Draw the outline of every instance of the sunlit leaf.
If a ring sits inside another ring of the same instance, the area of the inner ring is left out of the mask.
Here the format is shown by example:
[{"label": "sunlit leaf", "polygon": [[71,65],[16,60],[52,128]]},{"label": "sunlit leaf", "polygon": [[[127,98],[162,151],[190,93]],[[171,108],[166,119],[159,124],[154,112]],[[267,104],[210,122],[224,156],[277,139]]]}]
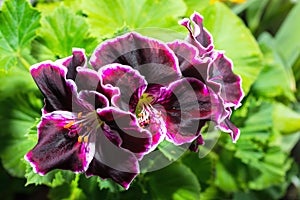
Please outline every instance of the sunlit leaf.
[{"label": "sunlit leaf", "polygon": [[0,14],[0,68],[7,70],[14,66],[29,68],[29,66],[35,61],[30,54],[31,42],[35,37],[35,32],[40,26],[39,19],[40,21],[40,13],[32,8],[28,1],[24,0],[6,0],[3,5]]},{"label": "sunlit leaf", "polygon": [[38,37],[33,45],[33,54],[39,61],[48,59],[52,60],[69,56],[72,54],[72,48],[75,47],[80,48],[84,48],[87,53],[91,53],[98,43],[95,38],[91,37],[89,33],[89,27],[86,22],[84,18],[75,14],[62,5],[57,7],[51,15],[46,17],[41,20],[42,27],[38,33]]},{"label": "sunlit leaf", "polygon": [[105,0],[101,1],[95,0],[86,0],[82,2],[82,7],[83,11],[87,16],[88,23],[90,24],[93,35],[99,38],[111,37],[114,33],[121,29],[125,26],[132,30],[153,27],[158,28],[168,28],[176,30],[181,28],[177,22],[178,18],[185,15],[186,10],[186,6],[182,0],[158,0],[154,1],[150,0],[141,0],[137,1],[133,0],[121,0],[115,1]]}]

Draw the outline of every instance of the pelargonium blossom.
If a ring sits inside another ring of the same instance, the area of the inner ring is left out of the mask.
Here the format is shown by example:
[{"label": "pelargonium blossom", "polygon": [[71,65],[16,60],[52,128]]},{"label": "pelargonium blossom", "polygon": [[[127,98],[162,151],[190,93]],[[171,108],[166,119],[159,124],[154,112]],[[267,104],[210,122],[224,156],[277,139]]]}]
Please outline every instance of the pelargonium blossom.
[{"label": "pelargonium blossom", "polygon": [[217,94],[220,102],[223,102],[223,112],[219,113],[219,118],[214,120],[217,121],[217,126],[223,131],[229,133],[233,141],[236,142],[240,134],[239,129],[229,120],[232,112],[230,107],[238,108],[241,104],[244,94],[241,85],[241,78],[237,75],[233,73],[233,65],[230,59],[225,56],[223,51],[215,50],[214,47],[212,35],[203,27],[203,18],[199,13],[195,12],[191,15],[191,19],[186,18],[178,22],[189,30],[189,34],[186,39],[190,45],[177,42],[168,43],[169,46],[180,59],[180,68],[184,77],[194,77],[203,82]]},{"label": "pelargonium blossom", "polygon": [[37,64],[31,67],[31,73],[35,81],[45,98],[45,105],[43,109],[43,115],[38,126],[38,143],[30,152],[26,154],[25,159],[30,162],[36,172],[43,175],[54,169],[59,169],[70,170],[76,172],[84,172],[88,176],[97,175],[103,178],[111,178],[124,187],[128,189],[130,183],[139,172],[138,160],[149,150],[151,142],[151,136],[149,132],[141,128],[134,117],[130,114],[109,105],[109,99],[117,92],[112,88],[104,86],[101,79],[95,71],[87,68],[85,55],[83,50],[79,49],[73,49],[73,56],[55,62],[47,61]]},{"label": "pelargonium blossom", "polygon": [[90,60],[91,65],[97,70],[102,78],[103,84],[118,88],[120,95],[112,97],[112,105],[121,109],[126,112],[130,112],[134,114],[141,127],[152,133],[152,144],[151,150],[154,150],[159,143],[165,139],[177,145],[190,143],[198,137],[201,129],[204,125],[206,121],[211,119],[218,111],[219,106],[218,97],[203,82],[192,77],[183,78],[179,66],[178,57],[166,44],[154,39],[142,36],[137,33],[131,32],[122,36],[107,41],[99,45],[94,52]]},{"label": "pelargonium blossom", "polygon": [[213,40],[209,32],[203,27],[202,18],[198,13],[194,13],[190,19],[184,19],[179,23],[188,29],[189,34],[186,41],[175,41],[167,43],[132,32],[103,42],[96,48],[91,57],[90,62],[93,69],[87,68],[86,57],[82,49],[73,49],[73,56],[53,62],[47,61],[32,66],[31,73],[35,81],[45,98],[45,105],[42,111],[42,118],[38,128],[38,143],[25,157],[39,174],[44,174],[54,169],[64,169],[84,173],[88,176],[96,175],[102,178],[110,178],[127,189],[139,172],[139,160],[143,159],[144,155],[154,150],[164,139],[177,145],[189,144],[191,150],[197,151],[198,145],[204,143],[201,132],[208,120],[214,122],[218,128],[229,133],[234,142],[238,139],[239,131],[230,120],[231,108],[239,108],[243,93],[241,87],[241,78],[232,72],[232,62],[220,51],[214,49]]}]

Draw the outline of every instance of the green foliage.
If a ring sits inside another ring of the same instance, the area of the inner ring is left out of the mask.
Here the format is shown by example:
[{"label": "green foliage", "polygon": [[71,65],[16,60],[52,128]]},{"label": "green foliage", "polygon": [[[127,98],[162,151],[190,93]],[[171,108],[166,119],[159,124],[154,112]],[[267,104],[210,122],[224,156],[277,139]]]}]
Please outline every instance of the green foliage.
[{"label": "green foliage", "polygon": [[[138,3],[135,1],[121,0],[113,1],[105,0],[101,1],[93,0],[86,0],[82,2],[83,13],[84,13],[88,16],[87,20],[91,27],[94,36],[100,39],[102,39],[106,37],[110,37],[116,32],[124,27],[128,27],[131,30],[147,28],[146,29],[153,27],[156,28],[166,28],[176,30],[180,28],[177,24],[179,17],[184,15],[186,10],[186,6],[182,0],[165,0],[161,1],[143,0],[138,1]],[[159,11],[156,9],[159,8]]]},{"label": "green foliage", "polygon": [[55,9],[51,15],[43,17],[41,21],[42,27],[38,33],[38,37],[34,44],[33,55],[39,60],[44,60],[48,59],[52,60],[69,56],[72,52],[72,47],[84,48],[89,54],[96,47],[97,43],[96,39],[90,36],[89,31],[89,26],[85,21],[83,17],[76,15],[62,5]]},{"label": "green foliage", "polygon": [[32,8],[27,1],[23,0],[16,0],[12,1],[6,0],[3,5],[0,15],[0,69],[8,70],[10,68],[14,66],[29,68],[30,64],[34,63],[34,60],[30,54],[30,47],[31,41],[35,38],[35,34],[36,30],[40,27],[39,18],[40,20],[40,13]]},{"label": "green foliage", "polygon": [[[0,156],[2,164],[0,171],[0,183],[12,181],[10,186],[2,186],[0,192],[6,194],[7,199],[15,199],[14,192],[32,195],[36,189],[41,189],[44,184],[49,190],[43,197],[53,199],[171,199],[179,200],[184,199],[280,199],[285,195],[291,182],[300,192],[297,182],[299,174],[298,165],[291,156],[291,152],[300,137],[300,88],[299,27],[294,23],[300,20],[300,3],[283,3],[283,0],[249,0],[244,4],[239,5],[219,3],[214,4],[207,0],[198,1],[190,0],[142,0],[138,2],[134,0],[102,1],[95,0],[77,1],[72,0],[58,1],[37,1],[35,10],[26,0],[5,0],[0,13],[0,113]],[[37,143],[37,129],[43,104],[42,97],[28,71],[29,66],[39,61],[49,59],[53,60],[71,55],[72,47],[84,48],[89,56],[100,41],[131,31],[135,31],[165,41],[171,41],[175,39],[184,39],[189,32],[177,24],[177,20],[188,16],[197,10],[204,18],[204,26],[212,33],[216,49],[225,50],[225,55],[234,61],[234,71],[242,77],[243,88],[246,96],[241,107],[233,113],[231,120],[241,129],[241,136],[237,143],[233,144],[229,137],[214,130],[203,135],[207,144],[200,148],[199,154],[187,151],[183,146],[176,146],[168,142],[161,143],[156,151],[160,154],[142,165],[142,173],[134,180],[129,189],[125,190],[111,180],[102,180],[97,177],[87,177],[67,171],[55,170],[43,176],[37,175],[24,159],[24,155]],[[151,172],[156,163],[174,162],[165,168]],[[11,179],[10,175],[20,179]]]},{"label": "green foliage", "polygon": [[165,168],[155,172],[150,173],[148,178],[149,180],[151,195],[156,199],[169,199],[180,200],[191,199],[191,200],[195,199],[199,199],[200,185],[194,173],[186,166],[182,164],[178,163],[174,163],[169,166]]}]

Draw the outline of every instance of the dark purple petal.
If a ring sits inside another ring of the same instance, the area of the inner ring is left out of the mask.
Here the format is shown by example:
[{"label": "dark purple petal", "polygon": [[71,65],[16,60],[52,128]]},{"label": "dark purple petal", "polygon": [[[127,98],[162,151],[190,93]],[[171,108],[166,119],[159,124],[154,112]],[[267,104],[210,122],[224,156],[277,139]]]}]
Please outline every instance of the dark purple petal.
[{"label": "dark purple petal", "polygon": [[219,94],[222,99],[224,100],[225,106],[226,107],[230,107],[234,106],[236,108],[240,106],[240,103],[244,95],[241,86],[241,79],[238,75],[234,74],[232,70],[233,66],[231,61],[227,58],[226,58],[222,52],[215,52],[213,55],[214,59],[212,63],[210,64],[209,68],[208,79],[210,83],[215,84],[219,84],[221,88],[215,88],[215,92]]},{"label": "dark purple petal", "polygon": [[78,72],[75,80],[76,86],[77,84],[78,91],[86,90],[93,91],[97,91],[97,92],[102,94],[109,99],[110,99],[119,92],[117,89],[110,86],[107,86],[103,85],[101,78],[98,72],[95,71],[87,68],[78,67],[77,70]]},{"label": "dark purple petal", "polygon": [[134,154],[116,145],[109,140],[103,133],[99,133],[97,136],[96,149],[94,158],[90,164],[88,169],[85,174],[88,176],[96,175],[101,177],[105,179],[110,178],[116,182],[121,185],[126,189],[128,189],[130,184],[133,180],[139,173],[139,168],[138,161]]},{"label": "dark purple petal", "polygon": [[140,35],[136,33],[131,32],[120,37],[110,40],[105,41],[104,43],[100,44],[94,52],[92,56],[90,61],[92,66],[97,70],[104,66],[108,64],[117,63],[130,66],[140,72],[140,74],[144,76],[148,83],[166,85],[171,82],[177,80],[181,75],[178,65],[178,61],[176,57],[169,47],[163,43],[157,40],[148,38]]},{"label": "dark purple petal", "polygon": [[193,45],[198,48],[200,56],[202,57],[210,53],[213,49],[214,48],[211,34],[203,27],[203,18],[199,13],[195,12],[191,15],[191,22],[190,20],[186,18],[180,21],[179,23],[187,28],[189,32],[189,36],[187,37],[187,41]]},{"label": "dark purple petal", "polygon": [[198,152],[199,150],[199,145],[204,145],[205,143],[204,139],[203,138],[202,134],[199,134],[199,135],[194,142],[190,145],[189,150],[194,152]]},{"label": "dark purple petal", "polygon": [[100,73],[104,85],[110,85],[119,89],[120,95],[116,95],[112,100],[113,104],[118,107],[125,111],[129,111],[130,110],[137,105],[138,101],[142,95],[146,88],[147,83],[143,76],[141,76],[139,72],[128,66],[117,64],[112,64],[104,67],[99,70],[99,75]]},{"label": "dark purple petal", "polygon": [[81,67],[87,67],[87,59],[85,55],[85,50],[83,49],[77,48],[73,48],[72,51],[72,56],[56,61],[58,63],[60,63],[68,69],[67,72],[66,78],[69,79],[75,80],[77,73],[76,69],[78,66]]},{"label": "dark purple petal", "polygon": [[79,93],[79,98],[87,102],[88,104],[89,110],[96,110],[98,108],[102,108],[107,107],[109,106],[109,102],[107,98],[103,95],[95,91],[90,91],[84,90]]},{"label": "dark purple petal", "polygon": [[38,126],[38,142],[36,146],[25,156],[26,160],[29,161],[34,168],[37,173],[41,174],[45,174],[50,171],[54,169],[61,169],[70,170],[76,172],[81,172],[85,170],[88,166],[94,153],[94,144],[90,143],[78,143],[78,136],[76,132],[70,132],[70,130],[63,127],[75,118],[72,113],[64,111],[58,112],[49,113],[43,116],[42,120]]},{"label": "dark purple petal", "polygon": [[106,126],[104,126],[103,130],[106,135],[119,135],[122,140],[121,147],[129,150],[134,153],[141,155],[148,153],[151,146],[152,139],[151,138],[151,134],[146,130],[141,128],[138,124],[135,116],[128,112],[125,112],[118,109],[110,107],[103,109],[97,109],[99,119],[104,122]]},{"label": "dark purple petal", "polygon": [[182,41],[174,41],[176,42],[169,43],[168,46],[173,50],[179,61],[179,66],[183,76],[186,77],[193,77],[198,79],[204,83],[207,83],[208,67],[211,60],[210,58],[200,59],[199,57],[199,53],[198,49],[194,46]]},{"label": "dark purple petal", "polygon": [[32,66],[30,70],[34,80],[41,91],[45,98],[45,104],[44,111],[45,113],[50,112],[57,110],[73,111],[74,107],[75,108],[81,107],[81,103],[77,96],[77,89],[75,83],[71,80],[66,80],[66,76],[67,70],[62,66],[60,66],[50,61],[46,61]]},{"label": "dark purple petal", "polygon": [[218,127],[224,132],[229,133],[231,138],[235,144],[238,139],[240,135],[240,130],[228,119],[230,118],[226,118],[223,122],[220,123]]},{"label": "dark purple petal", "polygon": [[205,84],[198,80],[194,78],[186,78],[175,82],[171,84],[168,88],[162,89],[162,93],[161,98],[156,102],[164,106],[166,115],[167,139],[176,144],[180,145],[184,143],[189,143],[193,141],[199,134],[201,129],[204,125],[207,120],[213,120],[215,115],[218,115],[219,104],[217,96],[207,88]]}]

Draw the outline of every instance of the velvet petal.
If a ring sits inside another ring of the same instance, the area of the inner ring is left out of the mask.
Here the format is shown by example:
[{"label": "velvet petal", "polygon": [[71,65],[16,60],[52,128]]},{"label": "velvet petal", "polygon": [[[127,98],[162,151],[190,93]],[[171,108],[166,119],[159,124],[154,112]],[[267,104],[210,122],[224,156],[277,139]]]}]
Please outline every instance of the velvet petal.
[{"label": "velvet petal", "polygon": [[100,73],[104,85],[110,85],[119,89],[120,95],[113,96],[112,102],[114,105],[120,108],[125,111],[128,111],[135,107],[146,88],[147,83],[144,77],[136,70],[128,66],[117,64],[112,64],[104,67],[99,70],[99,75]]},{"label": "velvet petal", "polygon": [[97,47],[92,56],[90,61],[92,66],[97,70],[104,66],[108,64],[117,63],[130,66],[140,72],[140,74],[144,76],[148,83],[166,85],[171,82],[178,79],[181,75],[178,65],[178,61],[176,57],[169,47],[163,43],[157,40],[142,36],[136,33],[132,32],[120,37],[110,40],[108,40]]},{"label": "velvet petal", "polygon": [[39,63],[31,67],[30,71],[32,76],[45,98],[45,102],[44,113],[46,113],[58,110],[71,111],[76,107],[77,108],[81,107],[81,103],[79,98],[77,94],[77,88],[75,84],[72,80],[67,80],[66,77],[67,69],[50,61],[44,61],[46,62]]},{"label": "velvet petal", "polygon": [[54,169],[59,169],[70,170],[76,172],[81,172],[86,170],[94,155],[95,143],[78,143],[78,133],[75,131],[70,131],[70,129],[64,128],[65,125],[74,120],[75,117],[72,113],[64,111],[55,111],[57,112],[50,113],[43,116],[42,120],[38,126],[38,143],[30,152],[26,154],[25,158],[30,162],[36,172],[43,175],[50,171]]}]

